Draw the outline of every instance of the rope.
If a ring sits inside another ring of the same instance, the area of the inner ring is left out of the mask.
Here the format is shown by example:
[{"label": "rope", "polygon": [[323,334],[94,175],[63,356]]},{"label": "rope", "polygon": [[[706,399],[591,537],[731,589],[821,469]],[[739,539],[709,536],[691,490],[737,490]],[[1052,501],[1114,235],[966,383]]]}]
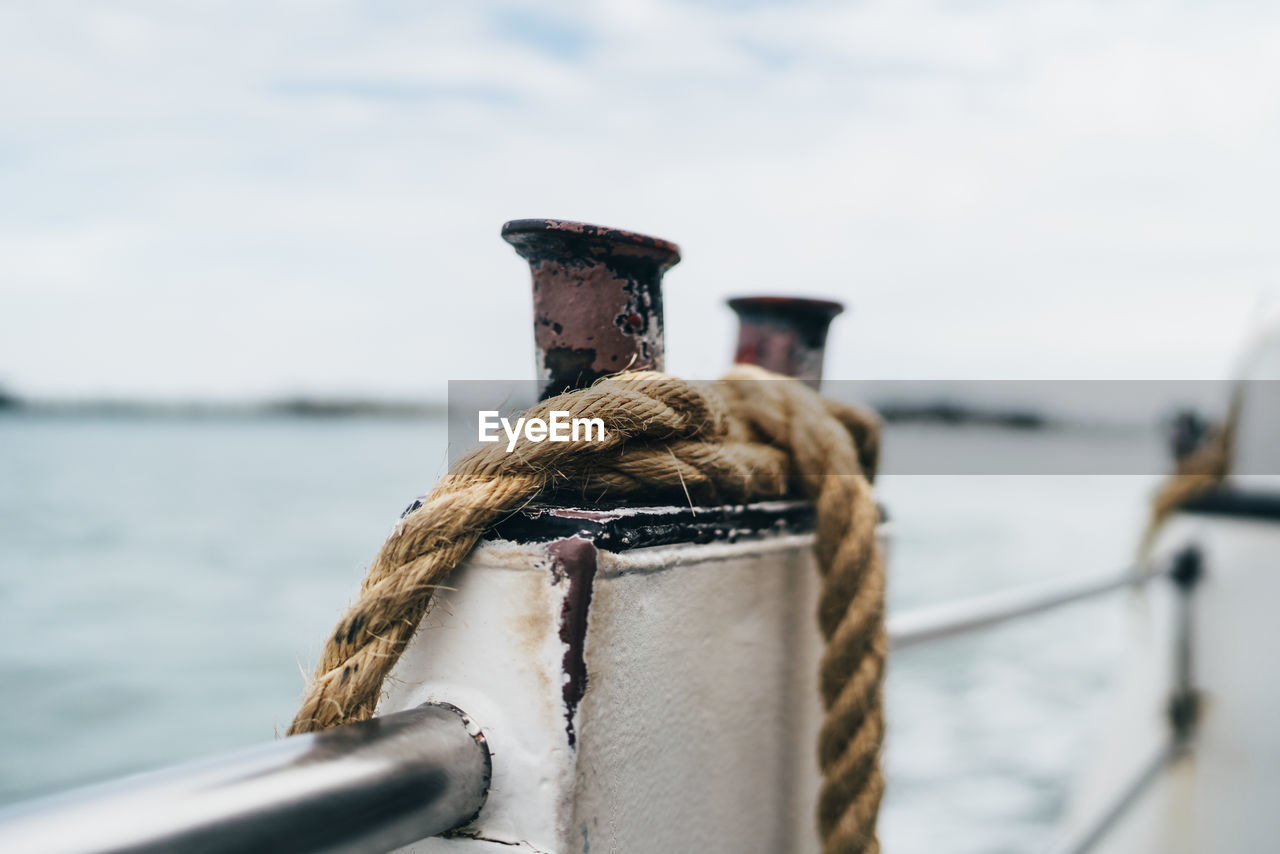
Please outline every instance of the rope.
[{"label": "rope", "polygon": [[1151,513],[1140,543],[1139,554],[1142,558],[1148,556],[1164,523],[1189,501],[1218,487],[1230,471],[1234,453],[1234,442],[1243,402],[1238,388],[1230,400],[1226,417],[1222,422],[1214,425],[1199,447],[1178,462],[1173,473],[1160,484],[1153,497]]},{"label": "rope", "polygon": [[826,712],[817,747],[823,779],[817,811],[824,854],[874,854],[880,850],[874,828],[884,786],[878,762],[884,729],[881,689],[887,645],[884,623],[884,569],[874,538],[878,514],[870,489],[878,448],[878,421],[861,410],[824,400],[804,385],[750,366],[737,366],[718,383],[696,384],[653,372],[623,373],[544,401],[525,415],[546,418],[552,410],[605,421],[605,440],[583,444],[520,441],[510,454],[500,445],[486,445],[460,460],[415,510],[400,521],[373,561],[357,599],[330,636],[289,734],[313,731],[372,717],[384,681],[428,610],[436,591],[495,521],[550,491],[573,488],[595,498],[679,493],[692,502],[763,500],[797,491],[816,505],[816,559],[823,578],[817,619],[827,645],[820,666],[820,688]]}]

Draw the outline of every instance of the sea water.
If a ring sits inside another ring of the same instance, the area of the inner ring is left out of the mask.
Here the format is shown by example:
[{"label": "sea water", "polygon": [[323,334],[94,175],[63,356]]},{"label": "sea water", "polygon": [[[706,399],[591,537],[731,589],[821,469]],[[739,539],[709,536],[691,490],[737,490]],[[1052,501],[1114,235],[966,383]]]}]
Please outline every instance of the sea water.
[{"label": "sea water", "polygon": [[[151,417],[10,414],[0,421],[0,804],[275,738],[285,731],[326,634],[356,593],[365,567],[403,508],[443,472],[447,458],[445,422],[428,418],[251,416]],[[884,849],[897,852],[1024,852],[1045,847],[1064,808],[1071,778],[1098,725],[1124,632],[1120,594],[965,638],[900,653],[891,664],[886,695],[889,724],[885,761],[889,784],[881,820]],[[898,610],[1020,584],[1127,566],[1132,560],[1155,476],[884,475],[877,487],[891,518],[890,605]],[[889,465],[954,440],[955,428],[890,427],[884,444]],[[966,440],[997,454],[1008,431],[967,427]],[[1020,434],[1015,441],[1052,448],[1053,434]],[[1154,434],[1142,439],[1157,454]]]}]

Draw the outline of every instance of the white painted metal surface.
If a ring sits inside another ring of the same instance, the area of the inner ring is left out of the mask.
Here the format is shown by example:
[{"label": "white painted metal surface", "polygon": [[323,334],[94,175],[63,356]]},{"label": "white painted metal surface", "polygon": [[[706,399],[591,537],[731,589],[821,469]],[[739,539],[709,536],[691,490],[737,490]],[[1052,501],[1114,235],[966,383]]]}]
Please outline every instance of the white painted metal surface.
[{"label": "white painted metal surface", "polygon": [[[563,647],[557,634],[565,590],[553,584],[551,559],[544,548],[496,542],[480,547],[450,580],[453,590],[445,590],[393,672],[378,714],[415,706],[419,696],[452,697],[486,733],[494,759],[490,794],[476,826],[480,834],[507,844],[492,846],[494,850],[511,852],[510,843],[519,843],[529,850],[556,851],[566,803],[571,796],[572,780],[561,696]],[[488,850],[489,846],[435,840],[409,848],[413,851]],[[492,726],[496,740],[485,727]]]},{"label": "white painted metal surface", "polygon": [[1247,347],[1237,374],[1242,382],[1240,408],[1233,450],[1233,470],[1228,482],[1242,488],[1280,490],[1280,378],[1280,317]]},{"label": "white painted metal surface", "polygon": [[404,850],[415,852],[656,852],[800,852],[816,850],[813,812],[818,776],[815,749],[820,710],[816,678],[821,642],[814,620],[818,578],[811,554],[811,536],[790,534],[730,543],[661,546],[609,554],[578,541],[571,558],[596,560],[582,653],[587,673],[586,690],[574,711],[566,705],[566,656],[577,654],[562,636],[565,614],[575,595],[561,545],[493,542],[481,546],[458,572],[395,669],[380,714],[436,699],[463,707],[485,732],[493,753],[493,787],[487,804],[463,838],[427,840]]},{"label": "white painted metal surface", "polygon": [[[1096,850],[1105,854],[1247,854],[1276,850],[1280,831],[1280,600],[1280,520],[1183,513],[1169,520],[1155,548],[1157,557],[1194,542],[1204,550],[1205,576],[1193,594],[1193,680],[1202,694],[1201,713],[1191,751],[1155,784]],[[1151,585],[1132,598],[1132,647],[1120,693],[1099,734],[1095,762],[1077,783],[1072,822],[1078,823],[1094,812],[1167,734],[1166,704],[1172,679],[1173,592],[1168,585]],[[1236,437],[1236,467],[1226,482],[1229,487],[1255,494],[1280,493],[1280,452],[1280,410],[1275,393],[1252,394],[1246,384]],[[1280,380],[1280,329],[1277,325],[1253,343],[1239,376],[1254,382]]]},{"label": "white painted metal surface", "polygon": [[[1280,525],[1266,522],[1184,516],[1171,521],[1161,542],[1165,546],[1197,541],[1204,548],[1206,575],[1194,597],[1193,655],[1195,682],[1202,693],[1201,716],[1191,751],[1144,796],[1097,851],[1118,854],[1198,854],[1202,852],[1260,852],[1273,850],[1280,826],[1280,683],[1280,624],[1275,611],[1280,599]],[[1155,585],[1134,597],[1132,605],[1133,648],[1113,714],[1105,718],[1095,753],[1096,761],[1079,782],[1073,811],[1076,822],[1090,815],[1169,732],[1165,712],[1171,678],[1173,590],[1167,585]]]},{"label": "white painted metal surface", "polygon": [[822,643],[816,625],[817,573],[806,537],[731,546],[678,547],[630,552],[606,560],[588,637],[588,668],[598,677],[584,699],[573,826],[585,844],[593,832],[602,850],[636,852],[704,851],[767,852],[816,850],[814,810],[819,775],[815,757],[820,713],[816,675]]}]

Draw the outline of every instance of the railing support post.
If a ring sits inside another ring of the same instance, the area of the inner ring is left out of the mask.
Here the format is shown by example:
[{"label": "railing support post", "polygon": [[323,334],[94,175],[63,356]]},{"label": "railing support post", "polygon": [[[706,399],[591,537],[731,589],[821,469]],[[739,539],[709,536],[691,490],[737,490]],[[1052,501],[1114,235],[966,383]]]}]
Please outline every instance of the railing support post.
[{"label": "railing support post", "polygon": [[1186,547],[1175,556],[1170,578],[1176,589],[1174,637],[1174,685],[1168,708],[1169,719],[1178,745],[1185,747],[1190,741],[1197,723],[1199,708],[1199,695],[1194,686],[1193,661],[1193,593],[1204,575],[1203,556],[1198,546],[1192,545]]}]

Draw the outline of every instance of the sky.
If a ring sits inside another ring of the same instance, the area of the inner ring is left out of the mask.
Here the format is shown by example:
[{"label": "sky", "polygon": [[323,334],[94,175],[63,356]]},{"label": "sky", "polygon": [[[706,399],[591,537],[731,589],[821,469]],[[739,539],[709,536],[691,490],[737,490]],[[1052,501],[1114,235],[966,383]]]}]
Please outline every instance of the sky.
[{"label": "sky", "polygon": [[837,379],[1223,378],[1251,332],[1280,302],[1280,5],[1257,2],[682,2],[639,0],[592,2],[57,2],[0,4],[0,384],[32,396],[239,399],[289,394],[442,397],[447,379],[519,379],[534,374],[528,268],[497,235],[505,219],[555,216],[638,230],[679,242],[685,260],[666,276],[668,370],[703,379],[728,367],[736,322],[722,301],[737,294],[797,294],[843,299],[850,308],[833,329],[826,374]]}]

